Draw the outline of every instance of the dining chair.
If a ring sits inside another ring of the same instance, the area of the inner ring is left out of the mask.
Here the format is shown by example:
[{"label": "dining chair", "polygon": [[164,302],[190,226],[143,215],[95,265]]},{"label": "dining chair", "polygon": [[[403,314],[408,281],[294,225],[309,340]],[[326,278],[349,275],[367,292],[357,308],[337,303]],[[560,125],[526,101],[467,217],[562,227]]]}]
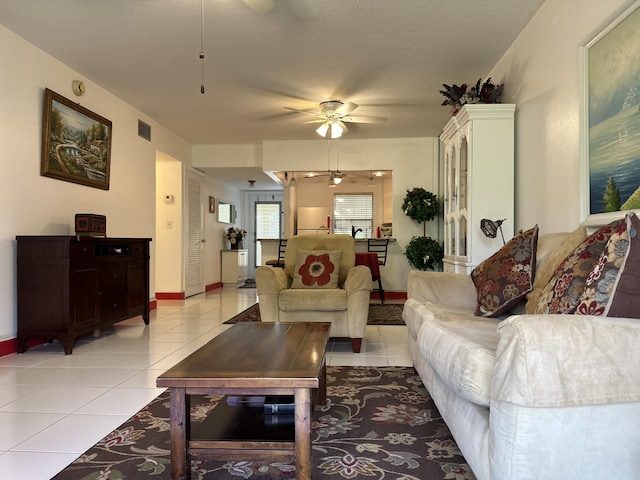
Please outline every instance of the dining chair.
[{"label": "dining chair", "polygon": [[278,256],[277,260],[269,260],[265,262],[265,265],[278,268],[284,268],[285,264],[284,261],[287,243],[287,239],[280,239],[279,242],[278,252]]},{"label": "dining chair", "polygon": [[[388,249],[389,239],[378,239],[368,238],[368,252],[376,253],[378,260],[378,264],[382,266],[386,265],[387,255]],[[382,286],[381,279],[381,274],[377,275],[372,275],[372,280],[378,282],[378,288],[374,288],[373,291],[377,291],[380,295],[381,301],[384,305],[384,290]]]}]

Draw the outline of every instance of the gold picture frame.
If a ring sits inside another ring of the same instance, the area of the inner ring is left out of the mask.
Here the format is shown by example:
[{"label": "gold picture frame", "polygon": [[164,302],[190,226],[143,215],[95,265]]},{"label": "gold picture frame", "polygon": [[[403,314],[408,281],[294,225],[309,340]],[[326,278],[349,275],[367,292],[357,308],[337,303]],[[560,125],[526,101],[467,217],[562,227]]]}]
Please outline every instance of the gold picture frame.
[{"label": "gold picture frame", "polygon": [[41,165],[41,175],[91,187],[108,190],[110,185],[110,167],[112,122],[97,114],[48,89],[45,88],[42,136]]}]

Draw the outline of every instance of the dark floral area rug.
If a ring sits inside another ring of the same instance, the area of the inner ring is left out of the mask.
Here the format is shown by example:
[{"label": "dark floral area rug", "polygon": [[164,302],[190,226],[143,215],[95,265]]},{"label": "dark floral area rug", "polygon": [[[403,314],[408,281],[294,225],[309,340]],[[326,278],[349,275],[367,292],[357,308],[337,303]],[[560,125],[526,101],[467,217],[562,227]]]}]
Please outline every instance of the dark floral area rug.
[{"label": "dark floral area rug", "polygon": [[[317,407],[313,415],[312,432],[312,475],[314,480],[368,479],[403,480],[470,480],[475,479],[429,395],[412,368],[402,367],[327,367],[327,405]],[[167,480],[171,479],[169,435],[169,400],[166,391],[117,429],[108,435],[56,476],[54,480],[147,479]],[[232,479],[279,480],[295,478],[295,464],[286,462],[226,461],[206,461],[195,459],[192,463],[192,480],[228,480]],[[223,398],[219,396],[192,397],[191,417],[193,423],[201,423]]]},{"label": "dark floral area rug", "polygon": [[[370,304],[367,325],[406,325],[402,317],[403,304]],[[226,324],[231,324],[244,321],[257,322],[261,321],[260,318],[259,305],[255,304],[232,318],[224,322]]]}]

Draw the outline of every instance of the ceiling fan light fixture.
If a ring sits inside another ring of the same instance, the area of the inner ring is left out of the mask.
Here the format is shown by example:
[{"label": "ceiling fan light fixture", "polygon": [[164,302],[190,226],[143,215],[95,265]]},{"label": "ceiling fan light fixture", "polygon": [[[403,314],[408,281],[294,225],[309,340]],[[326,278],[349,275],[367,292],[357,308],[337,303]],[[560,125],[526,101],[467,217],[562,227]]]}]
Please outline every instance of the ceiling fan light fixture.
[{"label": "ceiling fan light fixture", "polygon": [[333,176],[332,179],[333,184],[336,185],[340,184],[342,182],[342,178],[339,176]]},{"label": "ceiling fan light fixture", "polygon": [[341,126],[339,122],[335,122],[331,123],[331,138],[333,139],[340,138],[342,135],[344,130],[342,126]]},{"label": "ceiling fan light fixture", "polygon": [[325,138],[330,127],[328,122],[324,122],[316,129],[316,133],[321,136]]},{"label": "ceiling fan light fixture", "polygon": [[370,187],[375,187],[374,179],[373,174],[371,171],[370,174],[368,178],[368,181],[367,186]]}]

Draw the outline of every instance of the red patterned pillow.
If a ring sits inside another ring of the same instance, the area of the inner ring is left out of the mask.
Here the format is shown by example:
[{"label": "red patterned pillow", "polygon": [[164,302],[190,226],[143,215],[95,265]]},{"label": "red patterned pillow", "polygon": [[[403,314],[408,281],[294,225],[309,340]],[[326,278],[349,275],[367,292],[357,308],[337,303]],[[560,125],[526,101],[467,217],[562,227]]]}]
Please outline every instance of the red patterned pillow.
[{"label": "red patterned pillow", "polygon": [[594,268],[612,235],[624,220],[618,220],[602,227],[588,237],[559,265],[548,283],[544,288],[538,300],[534,313],[539,314],[567,314],[574,313],[581,299],[588,276]]},{"label": "red patterned pillow", "polygon": [[517,304],[532,289],[535,270],[538,233],[538,225],[531,229],[520,233],[508,242],[495,254],[481,263],[470,273],[477,291],[477,298],[478,304],[474,313],[479,316],[492,317],[499,315]]},{"label": "red patterned pillow", "polygon": [[575,314],[617,316],[636,318],[640,317],[640,295],[638,295],[638,286],[640,282],[640,239],[637,234],[640,229],[640,219],[633,213],[626,217],[625,222],[621,223],[611,237],[597,264],[587,279],[585,290]]},{"label": "red patterned pillow", "polygon": [[311,251],[299,250],[296,257],[295,272],[291,288],[337,288],[339,279],[340,262],[342,255],[342,251]]}]

